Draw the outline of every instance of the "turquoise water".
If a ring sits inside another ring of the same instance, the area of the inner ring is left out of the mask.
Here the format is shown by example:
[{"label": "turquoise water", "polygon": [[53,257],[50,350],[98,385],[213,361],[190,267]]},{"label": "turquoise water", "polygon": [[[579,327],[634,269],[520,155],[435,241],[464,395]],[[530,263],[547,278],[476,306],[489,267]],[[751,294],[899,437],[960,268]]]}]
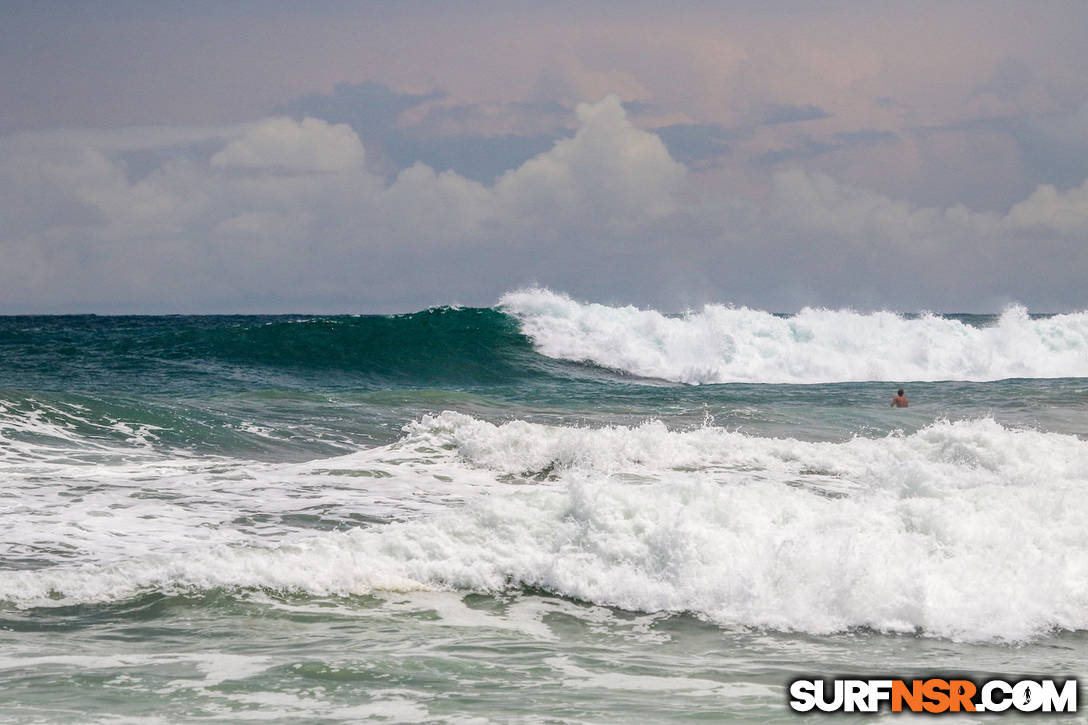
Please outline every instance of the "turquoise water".
[{"label": "turquoise water", "polygon": [[[453,722],[788,721],[785,686],[803,674],[1074,676],[1088,673],[1088,532],[1088,315],[875,315],[815,310],[788,316],[714,307],[680,316],[583,304],[537,289],[508,296],[496,309],[439,308],[403,316],[5,317],[0,326],[0,720],[16,722],[362,721]],[[900,385],[912,400],[906,411],[887,407]]]}]

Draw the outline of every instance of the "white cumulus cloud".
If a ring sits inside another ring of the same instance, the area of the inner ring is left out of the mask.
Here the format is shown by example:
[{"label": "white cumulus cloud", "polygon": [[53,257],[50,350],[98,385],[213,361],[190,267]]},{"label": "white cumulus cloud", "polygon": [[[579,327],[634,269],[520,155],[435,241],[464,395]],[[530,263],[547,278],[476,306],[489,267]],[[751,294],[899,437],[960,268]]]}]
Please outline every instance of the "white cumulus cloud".
[{"label": "white cumulus cloud", "polygon": [[416,163],[390,182],[366,169],[364,143],[350,127],[312,119],[269,118],[244,127],[139,132],[126,147],[126,131],[15,135],[0,139],[0,311],[338,311],[408,309],[449,301],[488,305],[507,289],[535,281],[585,298],[641,302],[667,308],[709,301],[729,301],[777,309],[814,305],[988,310],[1008,299],[1052,307],[1084,307],[1083,279],[1088,270],[1088,184],[1065,190],[1042,186],[1006,212],[919,206],[809,171],[779,171],[763,199],[734,199],[713,188],[699,189],[700,180],[670,156],[660,138],[633,125],[616,95],[577,106],[577,132],[488,185]]},{"label": "white cumulus cloud", "polygon": [[1006,220],[1015,228],[1032,229],[1062,234],[1088,234],[1088,179],[1081,186],[1061,192],[1051,185],[1041,185],[1028,198],[1012,207]]},{"label": "white cumulus cloud", "polygon": [[333,172],[362,167],[364,160],[364,148],[354,131],[345,124],[331,124],[315,118],[307,118],[299,123],[287,118],[271,118],[258,123],[242,138],[233,141],[211,158],[211,167],[218,169],[240,168],[247,169],[281,169],[291,171]]}]

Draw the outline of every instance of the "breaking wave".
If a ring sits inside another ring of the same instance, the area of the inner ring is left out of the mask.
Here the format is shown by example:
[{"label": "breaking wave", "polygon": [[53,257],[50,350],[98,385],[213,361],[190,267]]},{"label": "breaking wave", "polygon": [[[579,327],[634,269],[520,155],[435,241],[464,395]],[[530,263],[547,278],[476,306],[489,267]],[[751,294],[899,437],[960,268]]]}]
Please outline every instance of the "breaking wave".
[{"label": "breaking wave", "polygon": [[815,383],[861,381],[986,381],[1013,378],[1088,377],[1088,311],[1034,318],[1021,306],[1008,307],[999,317],[974,316],[975,323],[929,314],[910,318],[890,312],[863,314],[848,310],[806,309],[787,317],[758,310],[711,305],[681,316],[668,316],[653,310],[580,303],[549,290],[535,289],[507,293],[498,307],[517,318],[539,352],[551,358],[587,362],[635,375],[692,384],[713,383]]},{"label": "breaking wave", "polygon": [[[601,605],[650,612],[689,612],[724,626],[825,633],[861,628],[970,640],[1021,641],[1055,630],[1088,629],[1088,442],[1069,435],[1007,428],[989,419],[934,423],[913,434],[822,443],[757,437],[713,427],[672,431],[662,423],[592,428],[513,421],[497,424],[449,411],[412,422],[397,443],[336,458],[290,465],[181,461],[100,465],[77,497],[55,470],[56,486],[28,485],[16,509],[8,510],[9,532],[43,550],[79,547],[78,563],[59,553],[52,567],[2,572],[0,599],[19,607],[122,600],[149,591],[177,592],[252,588],[326,596],[431,589],[495,592],[531,587]],[[274,525],[317,510],[334,523],[322,532]],[[390,500],[430,502],[410,510],[381,509]],[[153,493],[141,483],[149,472],[158,478]]]}]

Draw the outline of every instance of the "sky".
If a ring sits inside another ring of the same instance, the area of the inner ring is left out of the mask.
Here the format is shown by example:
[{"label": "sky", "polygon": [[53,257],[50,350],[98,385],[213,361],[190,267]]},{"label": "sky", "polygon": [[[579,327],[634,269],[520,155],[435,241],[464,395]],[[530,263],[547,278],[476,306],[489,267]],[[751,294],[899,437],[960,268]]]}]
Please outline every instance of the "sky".
[{"label": "sky", "polygon": [[412,311],[439,304],[493,305],[505,291],[539,284],[587,301],[681,311],[714,302],[790,313],[804,307],[994,313],[1016,302],[1037,313],[1088,310],[1088,3],[1067,1],[755,2],[415,2],[206,2],[5,2],[0,12],[0,313],[368,313]]}]

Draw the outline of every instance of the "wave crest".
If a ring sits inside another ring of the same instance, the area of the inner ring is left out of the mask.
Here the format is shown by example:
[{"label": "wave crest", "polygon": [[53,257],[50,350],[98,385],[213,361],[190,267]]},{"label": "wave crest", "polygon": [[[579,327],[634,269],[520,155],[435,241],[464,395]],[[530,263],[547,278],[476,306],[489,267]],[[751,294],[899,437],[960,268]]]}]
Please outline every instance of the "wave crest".
[{"label": "wave crest", "polygon": [[805,309],[787,318],[758,310],[707,304],[702,310],[671,318],[653,310],[580,303],[549,290],[535,289],[506,293],[499,308],[516,317],[539,352],[552,358],[589,362],[635,375],[692,384],[741,382],[750,383],[817,383],[863,381],[997,380],[1011,378],[1088,377],[1088,311],[1033,319],[1021,305],[1007,308],[992,326],[978,327],[928,313],[912,319],[891,312],[859,313],[849,310]]}]

